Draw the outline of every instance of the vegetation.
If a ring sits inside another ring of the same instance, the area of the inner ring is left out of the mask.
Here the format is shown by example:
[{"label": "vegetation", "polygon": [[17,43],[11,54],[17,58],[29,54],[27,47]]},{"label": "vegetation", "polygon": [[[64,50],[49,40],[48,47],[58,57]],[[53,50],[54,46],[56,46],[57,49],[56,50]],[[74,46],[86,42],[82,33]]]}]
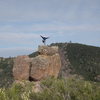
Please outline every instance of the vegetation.
[{"label": "vegetation", "polygon": [[70,74],[77,74],[83,76],[85,79],[94,81],[98,81],[100,80],[96,80],[96,78],[99,74],[100,76],[100,47],[96,47],[85,45],[80,44],[76,43],[57,43],[55,44],[50,44],[53,45],[58,45],[60,49],[62,49],[64,53],[66,61],[68,59],[69,59],[71,66],[71,67],[73,71],[74,72]]},{"label": "vegetation", "polygon": [[13,67],[13,58],[0,58],[0,87],[7,87],[11,85],[13,81],[12,69]]},{"label": "vegetation", "polygon": [[72,65],[76,71],[77,73],[82,75],[88,80],[95,80],[95,77],[98,75],[100,75],[100,48],[96,47],[83,45],[77,44],[69,44],[67,48],[66,48],[68,52],[68,56],[70,61]]},{"label": "vegetation", "polygon": [[29,58],[34,57],[38,56],[39,53],[36,51],[37,52],[34,52],[28,56],[31,57]]},{"label": "vegetation", "polygon": [[16,83],[12,85],[12,87],[7,89],[3,88],[0,89],[0,100],[100,100],[100,84],[95,83],[87,81],[82,80],[77,78],[78,79],[74,78],[62,79],[48,78],[48,79],[41,81],[40,85],[41,85],[42,90],[41,91],[36,93],[37,92],[32,91],[32,87],[34,87],[34,83],[32,82],[24,82],[24,85],[20,84],[21,83]]}]

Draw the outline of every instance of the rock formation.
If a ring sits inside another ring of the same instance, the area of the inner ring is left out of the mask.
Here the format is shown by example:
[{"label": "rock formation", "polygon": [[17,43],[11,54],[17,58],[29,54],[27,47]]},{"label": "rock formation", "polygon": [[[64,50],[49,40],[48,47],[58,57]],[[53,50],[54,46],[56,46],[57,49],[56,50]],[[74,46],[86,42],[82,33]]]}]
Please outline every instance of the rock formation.
[{"label": "rock formation", "polygon": [[15,58],[14,62],[13,71],[13,75],[16,81],[17,80],[25,80],[29,79],[29,72],[30,68],[31,58],[30,58],[27,56],[19,56]]},{"label": "rock formation", "polygon": [[51,56],[57,53],[58,53],[58,47],[56,46],[49,47],[47,46],[39,46],[39,50],[37,51],[41,54],[39,55],[46,55]]},{"label": "rock formation", "polygon": [[58,73],[59,73],[61,67],[61,63],[60,56],[58,52],[58,47],[56,46],[49,47],[47,46],[39,46],[38,50],[39,54],[38,56],[31,58],[30,58],[27,56],[20,56],[16,57],[15,62],[14,60],[13,75],[15,80],[28,80],[30,78],[31,80],[35,80],[37,81],[45,78],[49,76],[51,76],[58,77]]}]

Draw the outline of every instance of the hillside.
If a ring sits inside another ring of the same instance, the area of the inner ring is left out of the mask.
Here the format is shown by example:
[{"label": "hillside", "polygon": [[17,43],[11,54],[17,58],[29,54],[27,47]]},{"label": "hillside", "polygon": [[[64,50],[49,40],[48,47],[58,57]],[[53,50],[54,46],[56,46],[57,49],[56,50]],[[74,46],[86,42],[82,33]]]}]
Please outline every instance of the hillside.
[{"label": "hillside", "polygon": [[[80,75],[86,79],[89,80],[96,81],[100,81],[100,47],[97,47],[85,45],[76,43],[58,43],[54,44],[50,44],[53,45],[58,45],[63,55],[64,55],[65,61],[69,60],[70,63],[69,66],[67,66],[68,67],[70,67],[71,71],[70,75],[71,74],[76,74]],[[65,68],[66,66],[64,66]],[[66,68],[65,69],[66,71]]]},{"label": "hillside", "polygon": [[13,65],[13,58],[0,58],[0,87],[6,86],[4,87],[6,87],[10,86],[13,81],[12,71]]},{"label": "hillside", "polygon": [[[66,61],[61,65],[63,66],[60,73],[59,72],[60,76],[59,74],[60,77],[66,76],[69,76],[69,74],[74,75],[72,74],[77,74],[81,76],[87,80],[96,81],[100,81],[100,47],[97,47],[86,45],[75,43],[55,43],[51,44],[51,46],[55,46],[55,45],[59,46],[60,50],[59,50],[61,54],[60,53],[62,60],[64,60]],[[35,52],[29,55],[30,57],[34,57],[38,55],[38,52]],[[66,63],[68,64],[63,64]],[[63,74],[64,72],[64,76]]]}]

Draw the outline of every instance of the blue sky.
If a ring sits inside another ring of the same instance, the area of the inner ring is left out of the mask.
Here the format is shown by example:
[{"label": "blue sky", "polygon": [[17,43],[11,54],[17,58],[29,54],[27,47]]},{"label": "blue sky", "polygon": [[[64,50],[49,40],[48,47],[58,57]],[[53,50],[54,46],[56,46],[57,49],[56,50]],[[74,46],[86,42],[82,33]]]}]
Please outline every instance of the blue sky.
[{"label": "blue sky", "polygon": [[50,38],[47,42],[47,44],[49,44],[55,42],[69,42],[70,40],[73,42],[81,43],[90,45],[99,46],[100,48],[100,0],[0,0],[0,56],[6,57],[13,56],[22,55],[31,53],[37,49],[38,45],[42,45],[40,35],[50,36]]}]

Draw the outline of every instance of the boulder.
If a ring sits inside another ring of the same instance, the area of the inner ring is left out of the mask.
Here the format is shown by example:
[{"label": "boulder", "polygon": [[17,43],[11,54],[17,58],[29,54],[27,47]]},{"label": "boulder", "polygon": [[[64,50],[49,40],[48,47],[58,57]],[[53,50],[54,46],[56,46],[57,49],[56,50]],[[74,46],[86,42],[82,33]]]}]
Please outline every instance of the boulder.
[{"label": "boulder", "polygon": [[58,76],[58,74],[61,67],[61,63],[59,54],[54,54],[56,55],[50,56],[40,55],[34,58],[32,61],[31,71],[30,76],[35,80],[40,80],[45,78],[49,76],[59,77]]},{"label": "boulder", "polygon": [[15,80],[27,80],[29,77],[30,66],[31,58],[30,58],[27,56],[19,56],[15,58],[14,62],[13,71],[13,75]]}]

